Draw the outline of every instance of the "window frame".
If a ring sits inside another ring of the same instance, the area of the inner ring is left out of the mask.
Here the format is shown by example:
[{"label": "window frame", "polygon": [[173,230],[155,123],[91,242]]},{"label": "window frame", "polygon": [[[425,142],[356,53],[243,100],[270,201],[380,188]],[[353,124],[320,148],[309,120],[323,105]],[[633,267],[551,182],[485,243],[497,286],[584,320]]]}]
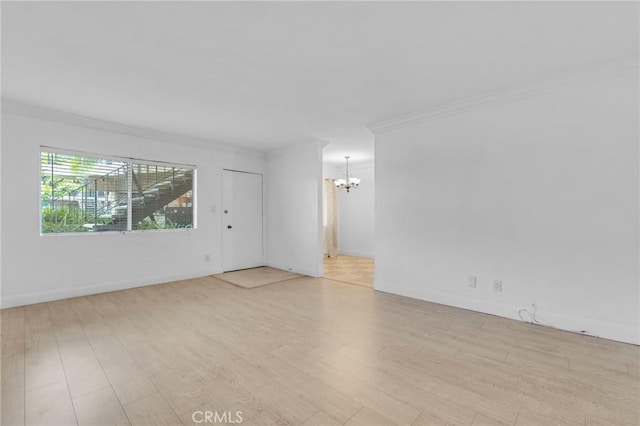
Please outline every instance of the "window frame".
[{"label": "window frame", "polygon": [[[39,176],[38,180],[39,186],[38,192],[39,196],[38,207],[39,205],[39,235],[42,237],[49,237],[70,236],[131,234],[140,233],[189,232],[198,228],[197,219],[197,205],[198,201],[197,190],[197,166],[191,164],[168,162],[157,160],[142,159],[134,157],[108,155],[92,152],[69,149],[64,149],[40,144],[38,152],[38,170]],[[42,192],[42,153],[49,153],[81,157],[96,158],[104,160],[110,160],[127,163],[127,230],[114,230],[95,232],[43,232],[43,216],[42,211],[43,207]],[[132,216],[132,207],[133,181],[132,177],[133,169],[133,164],[139,164],[152,166],[171,167],[193,170],[192,189],[192,227],[178,228],[162,229],[133,229]]]}]

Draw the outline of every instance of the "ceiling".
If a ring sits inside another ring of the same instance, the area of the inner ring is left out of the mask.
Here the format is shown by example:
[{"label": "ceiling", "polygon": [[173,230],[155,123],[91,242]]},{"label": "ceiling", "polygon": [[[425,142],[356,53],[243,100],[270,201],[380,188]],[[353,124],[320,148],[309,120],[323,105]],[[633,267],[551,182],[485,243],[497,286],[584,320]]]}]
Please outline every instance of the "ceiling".
[{"label": "ceiling", "polygon": [[638,55],[638,2],[134,2],[2,2],[2,95],[6,99],[131,125],[208,139],[215,143],[266,151],[316,138],[332,142],[325,151],[328,158],[339,162],[349,152],[356,163],[373,157],[373,138],[365,125],[383,119],[539,79],[596,62]]}]

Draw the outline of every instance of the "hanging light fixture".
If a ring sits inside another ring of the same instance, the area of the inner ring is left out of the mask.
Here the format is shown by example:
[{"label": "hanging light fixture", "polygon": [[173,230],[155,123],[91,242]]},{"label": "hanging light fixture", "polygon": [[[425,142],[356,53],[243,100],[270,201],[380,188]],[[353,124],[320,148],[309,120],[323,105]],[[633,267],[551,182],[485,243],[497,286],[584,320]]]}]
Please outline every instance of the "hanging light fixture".
[{"label": "hanging light fixture", "polygon": [[347,194],[352,189],[357,189],[360,183],[361,179],[349,176],[349,160],[350,156],[345,156],[346,161],[346,165],[345,178],[337,179],[334,180],[334,183],[338,189],[346,189]]}]

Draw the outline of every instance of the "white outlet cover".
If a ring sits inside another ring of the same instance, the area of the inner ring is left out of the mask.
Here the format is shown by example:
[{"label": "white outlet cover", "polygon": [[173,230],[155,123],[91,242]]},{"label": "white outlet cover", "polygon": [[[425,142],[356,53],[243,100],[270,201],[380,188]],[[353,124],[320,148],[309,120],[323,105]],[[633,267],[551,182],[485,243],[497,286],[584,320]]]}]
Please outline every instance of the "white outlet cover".
[{"label": "white outlet cover", "polygon": [[494,280],[493,283],[493,291],[500,292],[502,292],[502,281],[500,280]]}]

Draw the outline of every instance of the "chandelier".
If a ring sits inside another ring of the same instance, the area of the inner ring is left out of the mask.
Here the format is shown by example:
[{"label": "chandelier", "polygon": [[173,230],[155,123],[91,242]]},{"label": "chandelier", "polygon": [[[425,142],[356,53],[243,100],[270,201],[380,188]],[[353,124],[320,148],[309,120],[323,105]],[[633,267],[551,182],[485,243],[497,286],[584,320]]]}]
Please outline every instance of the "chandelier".
[{"label": "chandelier", "polygon": [[334,183],[338,189],[346,189],[347,194],[352,189],[357,189],[360,183],[361,179],[349,176],[349,160],[350,156],[345,156],[346,161],[346,165],[345,178],[337,179],[334,180]]}]

